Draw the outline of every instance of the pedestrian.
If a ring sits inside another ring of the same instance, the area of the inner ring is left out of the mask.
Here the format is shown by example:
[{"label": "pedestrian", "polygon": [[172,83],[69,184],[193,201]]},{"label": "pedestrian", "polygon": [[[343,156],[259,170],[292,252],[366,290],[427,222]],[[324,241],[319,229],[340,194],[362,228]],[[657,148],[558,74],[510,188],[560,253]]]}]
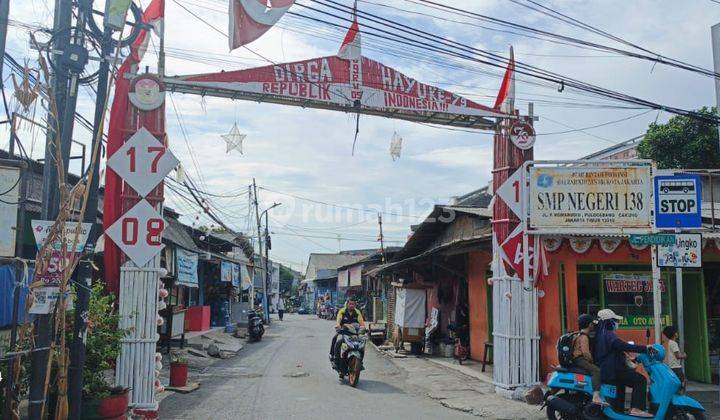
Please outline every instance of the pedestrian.
[{"label": "pedestrian", "polygon": [[279,297],[277,304],[277,307],[279,319],[282,322],[285,309],[285,305],[284,300],[282,297]]},{"label": "pedestrian", "polygon": [[677,327],[673,326],[666,326],[663,330],[663,335],[667,338],[665,363],[677,376],[681,383],[681,392],[684,393],[686,386],[686,378],[680,361],[687,358],[687,354],[682,351],[681,350],[677,342],[679,338],[679,333]]},{"label": "pedestrian", "polygon": [[594,329],[597,322],[590,314],[582,314],[578,321],[580,330],[576,335],[573,341],[573,349],[572,353],[573,359],[573,364],[578,367],[589,372],[591,377],[592,382],[593,396],[592,400],[593,404],[602,405],[600,406],[608,405],[601,398],[600,394],[601,378],[601,369],[594,363],[590,348],[590,334]]}]

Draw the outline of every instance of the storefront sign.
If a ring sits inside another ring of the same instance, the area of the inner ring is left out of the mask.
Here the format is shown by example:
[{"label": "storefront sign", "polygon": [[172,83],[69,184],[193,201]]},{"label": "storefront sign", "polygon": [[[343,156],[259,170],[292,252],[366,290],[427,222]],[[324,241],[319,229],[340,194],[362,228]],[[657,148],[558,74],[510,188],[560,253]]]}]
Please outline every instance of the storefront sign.
[{"label": "storefront sign", "polygon": [[[92,223],[65,222],[64,227],[64,232],[57,235],[55,240],[51,246],[52,249],[59,251],[63,249],[63,242],[64,240],[67,252],[83,252],[90,232],[92,227]],[[44,245],[56,221],[31,220],[31,223],[38,251]]]},{"label": "storefront sign", "polygon": [[[40,287],[33,290],[33,299],[31,307],[28,312],[31,314],[49,314],[53,312],[60,295],[59,287]],[[71,294],[67,290],[65,293],[65,302],[66,310],[71,310],[73,309]]]},{"label": "storefront sign", "polygon": [[635,166],[633,167],[530,167],[530,227],[534,229],[555,229],[559,228],[590,229],[600,228],[616,230],[627,228],[650,228],[651,192],[650,166]]},{"label": "storefront sign", "polygon": [[637,246],[658,245],[671,245],[675,243],[675,234],[643,234],[641,235],[630,235],[629,242],[633,245]]},{"label": "storefront sign", "polygon": [[668,245],[661,245],[657,247],[658,266],[663,267],[702,267],[701,259],[702,249],[702,238],[701,234],[676,234],[674,242]]},{"label": "storefront sign", "polygon": [[[652,293],[652,281],[650,275],[640,274],[610,274],[605,276],[605,287],[607,293]],[[660,282],[661,290],[664,294],[665,290],[665,284],[662,280]]]},{"label": "storefront sign", "polygon": [[231,283],[232,281],[232,263],[225,261],[221,261],[221,279],[219,279],[223,282],[227,282]]},{"label": "storefront sign", "polygon": [[232,283],[234,287],[240,287],[240,266],[237,264],[232,264]]},{"label": "storefront sign", "polygon": [[177,284],[190,287],[198,287],[198,262],[199,258],[198,254],[179,248],[177,248],[176,255],[176,268]]},{"label": "storefront sign", "polygon": [[[626,317],[619,322],[619,328],[624,329],[643,329],[655,326],[654,325],[654,319],[652,315],[631,315]],[[663,326],[672,325],[672,319],[670,315],[665,315],[661,317],[661,325]]]},{"label": "storefront sign", "polygon": [[52,249],[48,251],[51,256],[43,258],[37,258],[34,282],[41,282],[47,286],[59,286],[64,279],[63,277],[66,269],[73,267],[78,259],[80,254],[75,252],[67,252],[63,261],[62,251]]},{"label": "storefront sign", "polygon": [[661,228],[702,228],[701,201],[701,178],[696,175],[677,175],[675,176],[656,176],[654,180],[655,195],[656,227]]}]

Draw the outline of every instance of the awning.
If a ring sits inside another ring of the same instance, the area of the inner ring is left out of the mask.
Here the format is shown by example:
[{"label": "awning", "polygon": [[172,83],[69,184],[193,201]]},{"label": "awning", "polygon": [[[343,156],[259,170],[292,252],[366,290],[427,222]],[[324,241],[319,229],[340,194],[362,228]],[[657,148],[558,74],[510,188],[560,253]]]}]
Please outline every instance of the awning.
[{"label": "awning", "polygon": [[403,259],[398,261],[392,262],[378,266],[370,270],[366,274],[369,276],[376,276],[391,269],[408,265],[414,262],[432,255],[435,253],[446,250],[458,245],[466,245],[472,243],[491,239],[491,233],[487,233],[473,238],[463,238],[448,242],[438,246],[429,249],[417,255]]}]

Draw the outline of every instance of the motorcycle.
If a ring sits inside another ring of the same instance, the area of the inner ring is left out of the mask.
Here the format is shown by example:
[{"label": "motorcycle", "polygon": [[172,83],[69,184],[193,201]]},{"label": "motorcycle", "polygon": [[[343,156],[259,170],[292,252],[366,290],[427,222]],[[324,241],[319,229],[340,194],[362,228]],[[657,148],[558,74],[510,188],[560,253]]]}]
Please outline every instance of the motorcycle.
[{"label": "motorcycle", "polygon": [[251,341],[259,341],[261,340],[265,330],[263,323],[262,316],[257,310],[252,310],[248,312],[248,321],[247,334]]},{"label": "motorcycle", "polygon": [[348,382],[352,387],[356,387],[360,378],[360,372],[364,369],[363,362],[367,338],[364,329],[359,328],[357,323],[352,325],[345,325],[338,331],[340,343],[339,357],[332,365],[333,369],[339,373],[341,379],[348,375]]},{"label": "motorcycle", "polygon": [[[562,419],[581,420],[604,419],[636,420],[639,418],[625,414],[624,407],[612,403],[604,408],[592,403],[592,381],[587,371],[573,367],[569,368],[557,367],[548,380],[547,384],[550,389],[545,395],[545,402],[543,406],[547,408],[547,418],[553,420]],[[636,360],[643,365],[650,376],[650,412],[654,415],[653,419],[705,419],[704,409],[702,405],[691,397],[679,393],[681,382],[668,366],[664,364],[665,350],[663,346],[655,343],[647,354],[638,354]],[[614,400],[617,396],[617,387],[610,384],[601,384],[601,395],[604,400]]]}]

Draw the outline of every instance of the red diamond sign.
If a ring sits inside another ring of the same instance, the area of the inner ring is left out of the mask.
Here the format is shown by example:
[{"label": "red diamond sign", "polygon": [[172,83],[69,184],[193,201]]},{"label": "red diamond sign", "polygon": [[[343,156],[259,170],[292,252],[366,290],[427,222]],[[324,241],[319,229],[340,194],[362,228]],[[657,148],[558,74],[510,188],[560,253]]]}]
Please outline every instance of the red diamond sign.
[{"label": "red diamond sign", "polygon": [[140,196],[144,197],[152,191],[164,178],[169,172],[179,164],[178,159],[159,141],[146,128],[141,128],[121,147],[108,159],[107,165],[135,190]]},{"label": "red diamond sign", "polygon": [[164,248],[161,239],[165,224],[161,214],[150,205],[147,201],[143,199],[108,228],[105,233],[138,267],[142,267]]}]

